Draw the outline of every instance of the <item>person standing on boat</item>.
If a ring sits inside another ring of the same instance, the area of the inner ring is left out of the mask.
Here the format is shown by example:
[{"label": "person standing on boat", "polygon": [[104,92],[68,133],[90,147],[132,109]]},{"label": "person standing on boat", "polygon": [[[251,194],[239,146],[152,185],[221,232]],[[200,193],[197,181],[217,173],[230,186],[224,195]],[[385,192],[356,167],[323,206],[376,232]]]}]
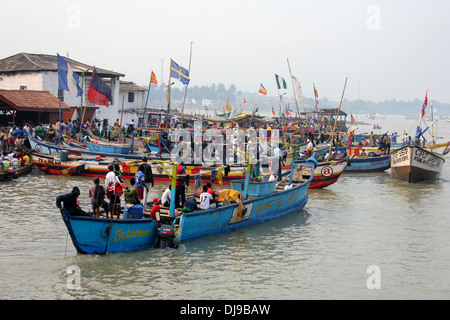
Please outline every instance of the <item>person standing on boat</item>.
[{"label": "person standing on boat", "polygon": [[[89,216],[91,215],[82,210],[78,204],[78,196],[80,195],[80,191],[78,187],[76,185],[71,192],[66,194],[60,195],[56,197],[56,205],[61,211],[66,210],[70,215],[75,216]],[[60,203],[63,202],[63,205]]]},{"label": "person standing on boat", "polygon": [[383,138],[385,146],[384,151],[383,155],[384,154],[389,154],[390,152],[391,139],[390,138],[386,133]]},{"label": "person standing on boat", "polygon": [[105,191],[104,187],[100,184],[100,178],[96,177],[92,180],[94,181],[94,185],[89,187],[89,196],[91,200],[92,210],[93,208],[94,213],[94,217],[100,218],[100,207],[102,207],[105,211],[107,219],[109,215],[109,206],[107,202],[105,200]]},{"label": "person standing on boat", "polygon": [[[143,165],[141,164],[138,169],[138,170],[135,175],[135,182],[134,187],[136,188],[138,196],[138,200],[141,202],[143,201],[144,197],[144,196],[145,191],[143,190],[147,188],[144,181],[145,177]],[[145,202],[142,204],[144,208],[146,207],[145,205],[146,203]],[[148,194],[148,189],[147,192]]]},{"label": "person standing on boat", "polygon": [[120,196],[116,194],[116,187],[120,185],[120,181],[118,177],[114,171],[114,166],[111,162],[108,166],[108,168],[109,172],[106,174],[104,187],[109,199],[109,205],[111,209],[111,213],[112,217],[116,212],[120,216],[120,210],[121,209],[117,210],[117,203],[120,209]]},{"label": "person standing on boat", "polygon": [[144,208],[148,208],[147,202],[150,184],[152,188],[154,185],[154,179],[151,166],[147,163],[147,158],[145,155],[142,159],[142,163],[139,167],[141,168],[142,165],[142,171],[144,174],[144,178],[143,182],[144,186],[143,195],[143,204]]}]

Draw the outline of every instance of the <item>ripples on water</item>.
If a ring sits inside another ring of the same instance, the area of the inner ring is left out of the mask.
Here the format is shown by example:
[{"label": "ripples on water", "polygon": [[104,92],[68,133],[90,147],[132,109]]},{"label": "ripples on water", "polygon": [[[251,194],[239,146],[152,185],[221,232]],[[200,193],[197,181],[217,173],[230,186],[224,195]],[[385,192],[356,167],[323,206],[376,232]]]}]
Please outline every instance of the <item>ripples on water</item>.
[{"label": "ripples on water", "polygon": [[[70,191],[76,185],[82,189],[80,200],[83,207],[88,208],[88,187],[92,182],[90,178],[73,178],[51,176],[36,172],[11,182],[3,182],[0,189],[1,209],[0,213],[2,241],[0,245],[1,289],[0,298],[7,299],[265,299],[446,299],[450,296],[450,256],[447,246],[449,242],[450,171],[447,165],[441,179],[435,183],[408,184],[391,178],[390,172],[363,175],[344,174],[337,183],[323,190],[311,190],[310,197],[305,209],[264,223],[222,234],[209,236],[184,242],[178,250],[146,250],[102,256],[77,254],[55,204],[55,196]],[[367,267],[375,264],[381,268],[381,290],[368,290],[366,283],[368,276]],[[74,264],[81,269],[81,290],[68,290],[66,269]],[[157,185],[150,196],[161,196],[164,186]]]}]

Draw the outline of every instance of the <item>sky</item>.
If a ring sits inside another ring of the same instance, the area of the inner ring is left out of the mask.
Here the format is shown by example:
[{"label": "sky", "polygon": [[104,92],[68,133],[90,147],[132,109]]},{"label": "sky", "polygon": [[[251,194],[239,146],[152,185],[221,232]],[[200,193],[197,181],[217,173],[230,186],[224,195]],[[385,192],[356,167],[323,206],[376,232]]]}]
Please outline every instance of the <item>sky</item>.
[{"label": "sky", "polygon": [[[434,0],[370,0],[316,0],[312,1],[290,0],[229,0],[225,1],[207,0],[176,0],[78,1],[22,0],[2,3],[0,60],[18,53],[59,54],[84,63],[125,74],[124,80],[147,86],[152,70],[160,83],[168,81],[170,58],[187,69],[191,63],[191,87],[223,83],[227,88],[233,83],[239,90],[257,93],[262,83],[270,96],[277,96],[277,88],[274,74],[284,77],[288,85],[286,96],[293,96],[288,60],[292,74],[301,82],[304,96],[313,99],[313,82],[321,98],[336,101],[340,100],[347,80],[344,98],[351,100],[361,99],[375,101],[424,99],[427,89],[432,100],[450,104],[450,42],[447,35],[450,30],[450,1]],[[174,86],[184,87],[179,81]]]}]

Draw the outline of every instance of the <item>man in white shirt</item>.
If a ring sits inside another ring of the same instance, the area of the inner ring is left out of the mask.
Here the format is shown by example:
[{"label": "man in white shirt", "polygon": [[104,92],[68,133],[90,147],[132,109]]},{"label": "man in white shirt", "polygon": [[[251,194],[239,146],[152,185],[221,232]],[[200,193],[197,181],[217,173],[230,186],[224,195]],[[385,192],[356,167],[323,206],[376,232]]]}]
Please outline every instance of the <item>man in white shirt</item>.
[{"label": "man in white shirt", "polygon": [[170,207],[170,202],[171,186],[169,186],[164,192],[161,198],[161,202],[163,206],[168,207]]},{"label": "man in white shirt", "polygon": [[[116,184],[120,184],[120,180],[119,179],[114,171],[114,167],[113,163],[108,165],[109,172],[106,174],[105,179],[105,190],[109,199],[109,203],[111,210],[111,214],[113,218],[114,213],[118,212],[119,216],[120,214],[120,195],[119,197],[118,195],[116,200],[115,191],[114,193]],[[119,210],[117,210],[117,205],[119,205]],[[107,217],[108,219],[108,214]]]},{"label": "man in white shirt", "polygon": [[208,192],[208,188],[205,184],[203,187],[203,191],[200,195],[200,210],[206,210],[210,208],[210,204],[211,200],[215,203],[218,208],[218,204],[214,197],[209,193]]}]

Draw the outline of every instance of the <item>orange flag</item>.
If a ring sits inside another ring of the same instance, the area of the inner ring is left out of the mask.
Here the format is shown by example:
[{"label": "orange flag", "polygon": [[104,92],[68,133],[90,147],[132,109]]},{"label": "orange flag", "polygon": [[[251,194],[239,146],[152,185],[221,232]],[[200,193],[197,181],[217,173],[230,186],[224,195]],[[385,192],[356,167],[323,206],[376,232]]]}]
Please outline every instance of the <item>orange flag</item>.
[{"label": "orange flag", "polygon": [[152,70],[150,82],[154,84],[157,84],[157,80],[155,75],[153,71]]}]

